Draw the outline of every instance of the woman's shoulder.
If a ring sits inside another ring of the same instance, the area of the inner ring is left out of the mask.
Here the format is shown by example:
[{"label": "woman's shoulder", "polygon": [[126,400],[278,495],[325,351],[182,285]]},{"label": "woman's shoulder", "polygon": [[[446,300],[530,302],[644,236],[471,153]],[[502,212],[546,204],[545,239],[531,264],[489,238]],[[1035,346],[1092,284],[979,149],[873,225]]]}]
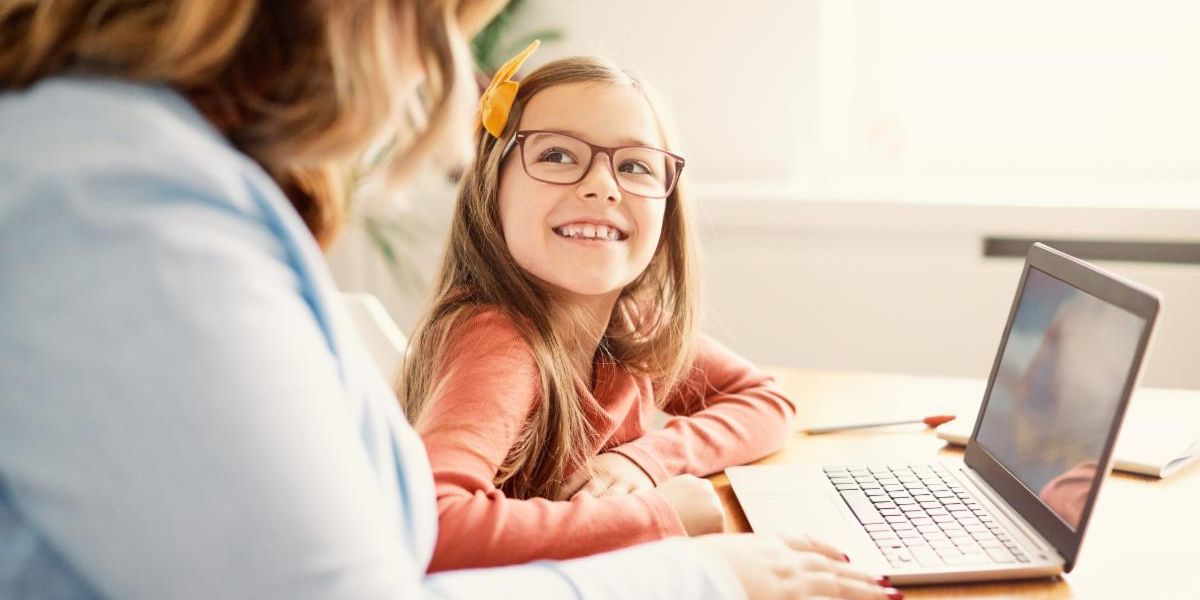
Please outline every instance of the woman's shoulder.
[{"label": "woman's shoulder", "polygon": [[39,188],[51,185],[84,191],[92,196],[105,196],[110,188],[119,196],[122,188],[157,183],[184,194],[201,195],[250,209],[246,190],[269,181],[249,158],[234,149],[183,96],[168,87],[99,77],[61,76],[44,79],[25,89],[0,92],[0,130],[4,130],[5,143],[0,146],[0,171],[11,184],[23,184]]}]

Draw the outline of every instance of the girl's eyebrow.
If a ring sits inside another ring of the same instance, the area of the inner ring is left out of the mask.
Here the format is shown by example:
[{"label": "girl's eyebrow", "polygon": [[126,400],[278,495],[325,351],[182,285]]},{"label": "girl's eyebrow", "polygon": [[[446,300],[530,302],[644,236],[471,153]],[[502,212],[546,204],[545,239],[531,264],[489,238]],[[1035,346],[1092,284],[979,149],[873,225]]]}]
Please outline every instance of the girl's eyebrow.
[{"label": "girl's eyebrow", "polygon": [[[658,148],[655,144],[636,138],[626,137],[618,140],[617,146],[640,146],[654,148]],[[587,141],[591,141],[589,137],[575,130],[567,128],[554,128],[544,128],[543,130],[567,135]]]}]

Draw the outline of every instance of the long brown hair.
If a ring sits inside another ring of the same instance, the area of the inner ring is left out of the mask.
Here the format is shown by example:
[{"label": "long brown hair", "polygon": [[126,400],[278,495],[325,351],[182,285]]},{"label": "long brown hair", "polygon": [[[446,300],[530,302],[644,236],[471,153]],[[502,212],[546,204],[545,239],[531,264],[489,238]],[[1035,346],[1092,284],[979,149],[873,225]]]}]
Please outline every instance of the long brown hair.
[{"label": "long brown hair", "polygon": [[[440,143],[468,109],[473,86],[463,36],[476,30],[497,11],[504,1],[486,0],[148,0],[9,0],[0,5],[0,90],[18,89],[57,73],[89,73],[169,85],[184,94],[235,146],[258,162],[279,183],[320,244],[328,245],[343,225],[349,173],[372,144],[398,137],[397,151],[382,161],[387,172],[401,173]],[[415,96],[396,75],[403,68],[425,69],[424,128],[413,127],[408,105]],[[400,40],[415,41],[421,65],[399,65]]]},{"label": "long brown hair", "polygon": [[[577,57],[551,62],[523,78],[504,132],[498,139],[481,132],[474,163],[465,175],[458,194],[449,239],[435,287],[433,307],[416,328],[396,391],[410,420],[415,424],[436,395],[439,380],[452,358],[443,355],[456,327],[484,308],[497,308],[511,317],[533,353],[540,375],[541,394],[518,441],[498,469],[496,484],[513,498],[552,497],[573,470],[586,464],[593,434],[576,388],[584,379],[572,366],[564,340],[563,320],[573,318],[569,311],[555,304],[549,289],[519,266],[507,248],[499,217],[498,190],[504,145],[516,132],[524,110],[531,98],[552,86],[581,82],[632,87],[641,91],[658,118],[668,150],[672,148],[654,95],[633,75],[601,59]],[[600,346],[604,358],[655,378],[662,399],[691,362],[696,318],[696,258],[684,194],[678,186],[666,200],[662,237],[647,269],[621,292]]]}]

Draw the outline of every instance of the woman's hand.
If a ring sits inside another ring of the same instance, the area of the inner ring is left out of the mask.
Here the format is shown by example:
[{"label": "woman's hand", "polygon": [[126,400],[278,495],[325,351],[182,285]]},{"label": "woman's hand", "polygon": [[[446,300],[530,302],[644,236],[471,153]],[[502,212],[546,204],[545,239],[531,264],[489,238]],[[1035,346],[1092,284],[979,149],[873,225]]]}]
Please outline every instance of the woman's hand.
[{"label": "woman's hand", "polygon": [[653,491],[662,496],[677,514],[689,536],[694,536],[724,532],[725,514],[719,497],[710,481],[689,475],[681,475],[668,480]]},{"label": "woman's hand", "polygon": [[782,537],[751,534],[709,535],[690,540],[731,567],[751,600],[817,598],[860,600],[899,600],[904,597],[901,592],[886,586],[888,580],[859,571],[845,561],[845,555],[828,545],[804,536]]},{"label": "woman's hand", "polygon": [[597,497],[628,494],[653,488],[654,484],[650,477],[634,462],[621,454],[613,452],[605,452],[593,457],[587,468],[581,469],[570,477],[560,492],[558,499],[567,499],[579,493],[587,494]]}]

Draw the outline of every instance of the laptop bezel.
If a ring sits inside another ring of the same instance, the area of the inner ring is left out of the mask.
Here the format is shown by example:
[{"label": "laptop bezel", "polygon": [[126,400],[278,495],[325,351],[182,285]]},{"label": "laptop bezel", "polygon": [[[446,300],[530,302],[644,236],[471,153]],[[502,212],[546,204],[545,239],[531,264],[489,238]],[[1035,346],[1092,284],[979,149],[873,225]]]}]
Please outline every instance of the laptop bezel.
[{"label": "laptop bezel", "polygon": [[[972,433],[966,447],[964,461],[1053,546],[1064,559],[1063,571],[1070,572],[1074,566],[1097,498],[1107,474],[1111,471],[1116,438],[1141,370],[1161,304],[1161,298],[1158,293],[1090,264],[1060,252],[1037,242],[1030,248],[993,365]],[[1085,503],[1077,528],[1073,530],[978,442],[977,438],[1031,267],[1106,302],[1124,309],[1145,320],[1129,373],[1126,378],[1117,409],[1098,462],[1103,468]]]}]

